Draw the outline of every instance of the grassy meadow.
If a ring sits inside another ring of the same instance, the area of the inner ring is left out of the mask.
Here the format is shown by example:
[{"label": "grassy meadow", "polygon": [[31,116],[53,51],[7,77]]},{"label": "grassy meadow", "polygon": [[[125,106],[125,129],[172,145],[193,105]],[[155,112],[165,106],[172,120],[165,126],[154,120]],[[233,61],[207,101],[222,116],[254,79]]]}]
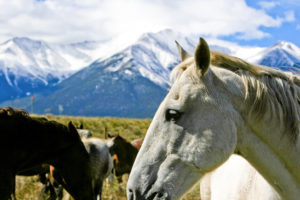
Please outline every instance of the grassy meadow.
[{"label": "grassy meadow", "polygon": [[[151,122],[151,119],[136,119],[114,118],[90,117],[81,117],[61,116],[48,115],[43,116],[50,120],[54,120],[66,125],[68,121],[72,121],[74,125],[78,127],[82,122],[85,129],[88,129],[92,131],[94,137],[103,138],[104,140],[105,134],[105,127],[107,130],[107,132],[113,135],[118,134],[125,138],[129,141],[139,138],[144,137],[147,130]],[[16,180],[16,195],[17,199],[24,200],[38,200],[39,198],[40,192],[43,186],[42,184],[38,182],[37,176],[30,177],[26,177],[18,176]],[[104,200],[126,200],[126,183],[128,179],[128,175],[123,175],[123,183],[119,184],[116,179],[110,181],[105,181],[103,188],[103,194],[102,196]],[[200,200],[199,185],[196,185],[193,190],[192,190],[183,197],[183,200]],[[69,199],[67,193],[63,199]]]}]

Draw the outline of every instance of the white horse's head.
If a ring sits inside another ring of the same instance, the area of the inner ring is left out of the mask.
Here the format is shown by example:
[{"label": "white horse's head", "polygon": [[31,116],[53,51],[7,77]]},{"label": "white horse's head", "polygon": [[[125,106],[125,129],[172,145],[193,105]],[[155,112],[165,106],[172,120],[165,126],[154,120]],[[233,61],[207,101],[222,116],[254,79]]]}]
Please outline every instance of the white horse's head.
[{"label": "white horse's head", "polygon": [[[127,188],[128,199],[132,200],[153,199],[178,199],[190,188],[207,172],[211,171],[221,164],[234,152],[237,142],[237,133],[236,122],[239,117],[235,110],[232,100],[233,96],[237,96],[243,98],[243,89],[236,84],[226,84],[232,80],[236,81],[234,73],[221,69],[215,70],[211,69],[210,64],[210,50],[205,40],[200,37],[200,41],[195,50],[194,57],[189,56],[187,52],[178,45],[178,47],[182,62],[172,71],[171,77],[173,84],[169,92],[158,109],[149,128],[143,145],[137,157],[130,175]],[[229,77],[221,80],[218,78],[220,70],[222,71],[222,76]]]}]

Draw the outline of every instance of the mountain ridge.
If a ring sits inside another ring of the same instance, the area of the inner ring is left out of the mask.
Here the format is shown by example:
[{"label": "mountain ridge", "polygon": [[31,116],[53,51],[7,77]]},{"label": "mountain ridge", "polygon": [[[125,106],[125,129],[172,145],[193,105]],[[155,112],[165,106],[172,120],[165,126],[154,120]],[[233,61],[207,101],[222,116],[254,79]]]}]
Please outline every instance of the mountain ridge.
[{"label": "mountain ridge", "polygon": [[[106,52],[100,52],[97,59],[94,59],[91,63],[82,68],[63,80],[55,82],[52,87],[34,93],[35,97],[34,104],[34,112],[40,114],[49,113],[71,115],[102,116],[127,117],[136,117],[141,118],[152,117],[159,104],[166,94],[170,86],[169,78],[169,74],[175,65],[179,63],[179,57],[176,46],[174,41],[176,40],[189,52],[193,52],[198,39],[196,36],[187,36],[170,30],[167,30],[156,33],[148,33],[144,34],[133,43],[129,45],[121,45],[117,48],[113,46]],[[254,47],[245,47],[234,45],[221,41],[215,41],[212,39],[208,39],[211,49],[216,50],[220,50],[228,54],[236,56],[240,53],[241,58],[251,62],[256,61],[260,64],[260,62],[267,62],[274,67],[284,70],[294,71],[289,65],[297,67],[300,62],[298,55],[298,47],[288,42],[279,42],[268,48]],[[87,49],[85,53],[94,51],[95,52],[105,49],[104,43],[91,42],[86,42],[81,44],[77,44],[76,50],[83,52],[80,48]],[[11,101],[6,101],[0,105],[12,105],[22,107],[27,110],[31,110],[30,98],[26,97]],[[266,59],[270,54],[281,48],[282,49],[277,56],[277,62],[273,62],[276,55],[269,60],[267,59],[263,60],[260,55],[264,54]],[[289,53],[294,59],[292,63],[285,57]],[[285,58],[279,62],[283,65],[278,65],[280,58]],[[0,87],[6,88],[4,84],[0,84]],[[93,47],[102,46],[98,50]],[[0,82],[2,76],[0,72]],[[112,44],[108,42],[105,44]]]}]

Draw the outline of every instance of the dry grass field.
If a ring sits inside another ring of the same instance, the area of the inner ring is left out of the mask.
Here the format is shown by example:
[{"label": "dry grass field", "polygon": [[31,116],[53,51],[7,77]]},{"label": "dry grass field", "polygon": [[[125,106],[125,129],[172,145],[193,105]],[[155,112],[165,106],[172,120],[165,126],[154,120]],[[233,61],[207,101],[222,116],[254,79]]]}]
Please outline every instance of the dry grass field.
[{"label": "dry grass field", "polygon": [[[82,122],[85,129],[88,129],[92,131],[95,137],[104,138],[105,134],[105,126],[108,132],[113,135],[118,134],[130,141],[134,139],[140,138],[144,136],[151,121],[150,119],[135,119],[113,118],[87,117],[56,116],[50,115],[44,116],[50,120],[54,120],[66,125],[68,121],[72,121],[75,126],[79,126]],[[43,186],[42,184],[38,182],[38,178],[36,176],[30,177],[26,177],[18,176],[16,183],[16,196],[18,200],[39,200],[40,192]],[[110,182],[106,181],[103,188],[103,196],[102,196],[104,200],[126,200],[126,184],[129,176],[123,175],[123,183],[119,184],[116,179]],[[199,200],[199,185],[196,185],[193,190],[192,190],[183,197],[183,200]],[[67,193],[64,199],[69,199]]]}]

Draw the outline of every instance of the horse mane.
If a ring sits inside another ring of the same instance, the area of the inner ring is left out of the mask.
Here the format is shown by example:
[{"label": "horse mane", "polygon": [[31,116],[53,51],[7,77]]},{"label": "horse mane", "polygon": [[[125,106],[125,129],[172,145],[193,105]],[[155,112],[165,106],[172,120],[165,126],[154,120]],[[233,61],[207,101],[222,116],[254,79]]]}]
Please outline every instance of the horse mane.
[{"label": "horse mane", "polygon": [[[290,132],[292,139],[295,140],[299,134],[300,111],[299,107],[300,103],[300,76],[295,74],[285,72],[265,66],[251,64],[239,58],[231,56],[215,51],[210,51],[210,61],[213,66],[229,70],[241,76],[244,83],[245,93],[245,100],[251,107],[250,113],[255,115],[258,120],[265,115],[267,108],[272,108],[271,112],[274,116],[272,117],[279,117],[283,119],[287,128],[287,131]],[[194,58],[192,57],[187,59],[174,68],[171,74],[171,81],[173,82],[178,79],[185,70],[194,62]]]},{"label": "horse mane", "polygon": [[2,107],[4,108],[0,108],[0,117],[5,118],[29,118],[29,113],[22,109],[14,109],[11,107]]},{"label": "horse mane", "polygon": [[[41,132],[40,135],[50,134],[49,131],[53,137],[55,137],[55,134],[59,134],[61,136],[66,138],[70,138],[70,135],[67,126],[52,120],[48,120],[47,118],[43,117],[30,116],[28,112],[22,109],[15,109],[11,107],[2,107],[4,108],[0,108],[0,120],[3,119],[12,119],[15,121],[21,121],[25,123],[34,128],[33,123],[41,124],[46,129],[47,129],[47,133],[45,132]],[[57,132],[52,130],[61,130],[63,131]]]},{"label": "horse mane", "polygon": [[[232,56],[226,55],[226,54],[214,51],[211,51],[210,55],[211,57],[211,64],[215,66],[224,68],[230,70],[234,72],[241,70],[245,72],[249,72],[253,75],[257,76],[261,76],[265,75],[274,77],[275,78],[279,78],[284,80],[290,83],[291,84],[296,84],[299,88],[300,86],[300,77],[297,75],[295,75],[271,68],[266,66],[251,64],[239,58]],[[298,73],[300,74],[300,72],[298,69]]]}]

